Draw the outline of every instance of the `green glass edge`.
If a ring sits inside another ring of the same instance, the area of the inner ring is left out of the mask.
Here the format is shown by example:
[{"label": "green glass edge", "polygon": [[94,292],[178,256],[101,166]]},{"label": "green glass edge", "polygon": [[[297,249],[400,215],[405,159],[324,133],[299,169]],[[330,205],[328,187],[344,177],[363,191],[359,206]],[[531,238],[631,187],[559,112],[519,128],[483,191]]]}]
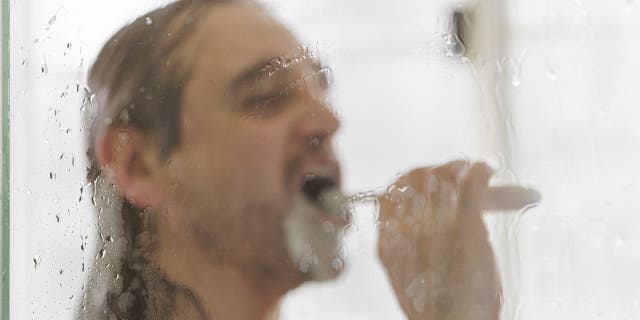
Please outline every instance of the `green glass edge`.
[{"label": "green glass edge", "polygon": [[9,117],[9,99],[10,61],[10,1],[2,0],[2,11],[2,80],[2,149],[2,251],[2,320],[9,320],[10,310],[10,226],[10,143],[9,128],[10,124]]}]

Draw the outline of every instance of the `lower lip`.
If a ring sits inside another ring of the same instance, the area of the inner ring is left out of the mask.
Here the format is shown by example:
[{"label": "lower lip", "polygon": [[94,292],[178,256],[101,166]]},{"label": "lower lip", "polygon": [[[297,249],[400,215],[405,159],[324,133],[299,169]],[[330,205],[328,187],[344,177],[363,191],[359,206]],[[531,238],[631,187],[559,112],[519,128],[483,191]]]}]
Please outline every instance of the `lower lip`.
[{"label": "lower lip", "polygon": [[337,229],[344,228],[350,224],[350,217],[343,218],[337,215],[332,213],[326,212],[317,207],[318,206],[313,205],[314,211],[312,217],[315,223],[321,224],[325,222],[329,222]]}]

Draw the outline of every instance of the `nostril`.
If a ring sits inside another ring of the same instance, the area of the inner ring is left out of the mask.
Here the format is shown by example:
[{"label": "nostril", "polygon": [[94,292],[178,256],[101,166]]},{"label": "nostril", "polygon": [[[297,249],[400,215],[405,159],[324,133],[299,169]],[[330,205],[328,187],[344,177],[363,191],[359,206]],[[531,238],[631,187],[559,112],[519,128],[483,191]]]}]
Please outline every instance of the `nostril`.
[{"label": "nostril", "polygon": [[311,137],[307,142],[307,146],[311,149],[316,149],[320,147],[322,143],[322,138],[316,135],[316,136]]}]

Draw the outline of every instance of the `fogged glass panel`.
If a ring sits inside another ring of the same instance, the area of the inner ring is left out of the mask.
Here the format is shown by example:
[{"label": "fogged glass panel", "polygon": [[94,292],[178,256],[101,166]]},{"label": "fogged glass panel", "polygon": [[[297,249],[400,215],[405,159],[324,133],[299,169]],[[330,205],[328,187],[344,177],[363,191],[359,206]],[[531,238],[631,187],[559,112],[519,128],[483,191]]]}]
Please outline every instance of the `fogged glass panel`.
[{"label": "fogged glass panel", "polygon": [[[636,200],[640,143],[638,99],[635,87],[639,51],[640,9],[635,1],[346,1],[124,1],[23,1],[5,4],[3,40],[9,84],[2,128],[8,139],[1,156],[8,169],[3,175],[4,227],[3,312],[13,319],[211,319],[445,319],[634,319],[640,317],[640,220]],[[494,169],[484,177],[476,161],[487,162]]]},{"label": "fogged glass panel", "polygon": [[519,77],[518,85],[512,85],[506,92],[513,109],[513,142],[516,150],[515,175],[540,187],[546,197],[544,203],[529,214],[523,216],[513,228],[513,241],[517,244],[518,282],[514,284],[514,309],[525,319],[547,318],[632,319],[639,315],[640,279],[632,272],[640,266],[638,254],[640,230],[637,201],[639,172],[635,164],[639,158],[638,99],[633,83],[640,66],[636,58],[640,47],[634,40],[640,21],[638,3],[631,1],[608,3],[593,1],[577,1],[536,3],[517,0],[508,11],[512,26],[509,49],[510,55],[516,58]]}]

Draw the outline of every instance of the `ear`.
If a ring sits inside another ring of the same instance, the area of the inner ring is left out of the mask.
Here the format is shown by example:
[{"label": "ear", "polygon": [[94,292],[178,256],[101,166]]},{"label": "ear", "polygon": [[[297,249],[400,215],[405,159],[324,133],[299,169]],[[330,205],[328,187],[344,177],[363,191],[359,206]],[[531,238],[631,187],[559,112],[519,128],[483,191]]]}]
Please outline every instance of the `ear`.
[{"label": "ear", "polygon": [[161,206],[165,197],[165,175],[157,144],[139,130],[129,126],[108,128],[95,140],[96,152],[96,159],[100,165],[103,172],[111,182],[115,183],[124,197],[138,208],[157,208]]}]

